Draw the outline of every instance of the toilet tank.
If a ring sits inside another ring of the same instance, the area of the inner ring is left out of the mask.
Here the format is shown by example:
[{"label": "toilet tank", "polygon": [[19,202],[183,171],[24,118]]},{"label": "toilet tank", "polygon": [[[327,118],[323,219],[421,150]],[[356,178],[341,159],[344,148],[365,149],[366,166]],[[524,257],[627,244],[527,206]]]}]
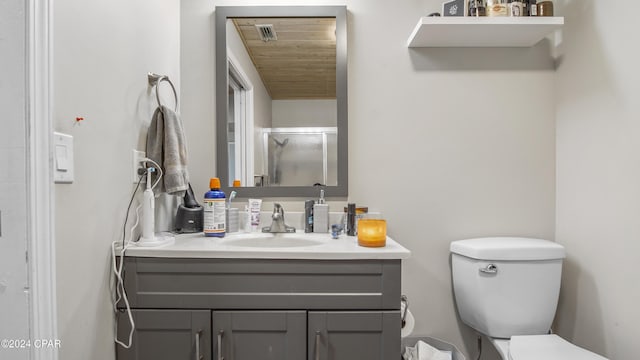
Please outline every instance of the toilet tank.
[{"label": "toilet tank", "polygon": [[463,322],[488,337],[507,338],[516,335],[532,335],[548,333],[556,311],[561,281],[562,260],[565,256],[564,247],[554,242],[539,239],[511,237],[494,237],[455,241],[449,246],[452,254],[452,278],[456,304],[460,316]]}]

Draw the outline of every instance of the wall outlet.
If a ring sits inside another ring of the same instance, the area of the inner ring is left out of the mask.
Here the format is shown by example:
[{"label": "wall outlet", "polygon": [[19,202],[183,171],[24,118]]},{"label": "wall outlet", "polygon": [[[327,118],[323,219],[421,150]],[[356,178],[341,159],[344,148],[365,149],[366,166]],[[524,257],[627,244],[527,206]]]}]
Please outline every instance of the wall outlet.
[{"label": "wall outlet", "polygon": [[[141,169],[144,171],[144,165],[141,161],[146,157],[146,153],[143,151],[139,151],[135,149],[133,149],[132,168],[132,179],[134,184],[137,184],[139,180],[141,175],[139,174],[138,170]],[[145,182],[144,178],[141,183]]]}]

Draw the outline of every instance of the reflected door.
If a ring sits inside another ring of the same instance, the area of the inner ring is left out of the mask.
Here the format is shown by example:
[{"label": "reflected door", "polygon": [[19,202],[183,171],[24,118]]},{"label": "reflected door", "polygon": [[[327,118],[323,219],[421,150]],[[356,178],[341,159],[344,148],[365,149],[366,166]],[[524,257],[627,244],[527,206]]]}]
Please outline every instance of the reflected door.
[{"label": "reflected door", "polygon": [[239,180],[243,184],[250,183],[250,179],[253,175],[253,145],[252,147],[253,139],[251,135],[253,119],[251,86],[247,82],[243,75],[236,71],[234,65],[230,61],[229,72],[227,116],[227,149],[229,161],[228,164],[228,186],[232,186],[234,180]]}]

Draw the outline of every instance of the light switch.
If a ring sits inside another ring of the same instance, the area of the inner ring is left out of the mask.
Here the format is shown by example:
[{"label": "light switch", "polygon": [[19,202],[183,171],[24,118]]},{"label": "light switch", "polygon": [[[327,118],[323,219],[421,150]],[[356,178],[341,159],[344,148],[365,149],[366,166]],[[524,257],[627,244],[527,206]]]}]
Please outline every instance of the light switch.
[{"label": "light switch", "polygon": [[68,169],[67,149],[66,146],[62,145],[56,145],[56,170],[58,171],[62,171],[66,172]]},{"label": "light switch", "polygon": [[55,132],[54,133],[54,141],[55,151],[54,156],[55,166],[54,179],[55,183],[72,183],[74,180],[73,137],[71,135]]}]

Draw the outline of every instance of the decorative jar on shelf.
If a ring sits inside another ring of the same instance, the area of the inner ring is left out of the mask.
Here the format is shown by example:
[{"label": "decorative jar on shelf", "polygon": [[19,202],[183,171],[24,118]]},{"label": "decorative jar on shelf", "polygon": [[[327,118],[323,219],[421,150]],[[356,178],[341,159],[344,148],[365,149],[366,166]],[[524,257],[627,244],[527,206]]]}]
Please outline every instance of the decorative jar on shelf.
[{"label": "decorative jar on shelf", "polygon": [[469,12],[468,15],[471,16],[486,16],[486,1],[484,0],[469,0],[468,5]]},{"label": "decorative jar on shelf", "polygon": [[507,0],[487,0],[486,10],[487,16],[492,17],[500,17],[509,15],[508,11]]}]

